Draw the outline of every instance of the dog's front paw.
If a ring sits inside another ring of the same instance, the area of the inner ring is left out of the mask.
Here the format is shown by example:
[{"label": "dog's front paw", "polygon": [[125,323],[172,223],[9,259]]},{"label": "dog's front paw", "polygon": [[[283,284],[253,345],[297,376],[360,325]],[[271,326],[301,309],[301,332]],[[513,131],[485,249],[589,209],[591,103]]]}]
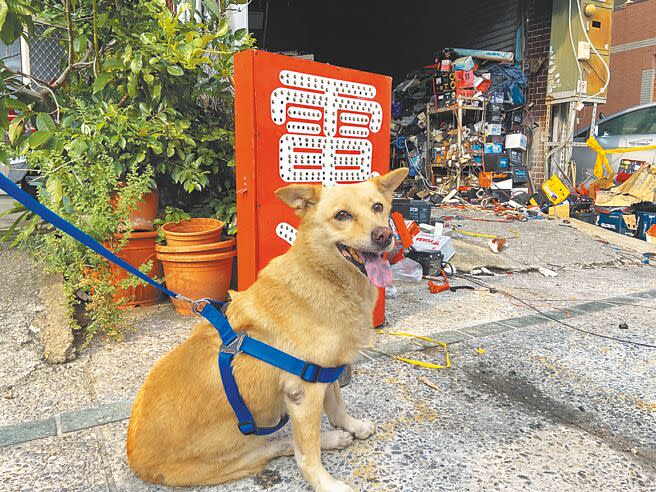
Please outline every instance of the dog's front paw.
[{"label": "dog's front paw", "polygon": [[375,433],[376,427],[374,423],[369,420],[366,419],[362,420],[356,420],[352,430],[351,430],[357,439],[366,439]]},{"label": "dog's front paw", "polygon": [[327,450],[343,449],[347,447],[353,443],[353,436],[351,433],[341,430],[334,430],[334,431],[321,432],[321,448]]},{"label": "dog's front paw", "polygon": [[323,483],[315,490],[318,492],[355,492],[349,485],[344,482],[335,479],[331,479],[329,483]]}]

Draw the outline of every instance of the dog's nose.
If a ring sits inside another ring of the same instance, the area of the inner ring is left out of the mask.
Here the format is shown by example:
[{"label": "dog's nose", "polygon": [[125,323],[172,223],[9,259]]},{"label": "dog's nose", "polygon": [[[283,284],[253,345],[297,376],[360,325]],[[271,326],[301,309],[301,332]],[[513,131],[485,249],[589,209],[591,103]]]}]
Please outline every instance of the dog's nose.
[{"label": "dog's nose", "polygon": [[377,227],[372,231],[371,236],[373,243],[382,248],[384,248],[390,245],[392,241],[392,230],[388,227]]}]

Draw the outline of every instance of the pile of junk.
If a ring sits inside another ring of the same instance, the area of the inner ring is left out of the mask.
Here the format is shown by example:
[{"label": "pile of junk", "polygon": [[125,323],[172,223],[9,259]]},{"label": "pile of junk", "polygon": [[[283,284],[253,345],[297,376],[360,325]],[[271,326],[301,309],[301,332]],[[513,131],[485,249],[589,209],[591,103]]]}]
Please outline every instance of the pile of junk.
[{"label": "pile of junk", "polygon": [[512,63],[514,54],[505,52],[447,48],[440,52],[434,63],[410,74],[394,88],[392,110],[392,167],[407,166],[415,182],[405,195],[410,198],[428,200],[435,204],[464,202],[486,208],[491,205],[511,202],[521,209],[521,215],[530,214],[525,209],[539,207],[540,195],[533,184],[527,163],[527,153],[534,124],[527,109],[525,94],[527,79],[521,68]]},{"label": "pile of junk", "polygon": [[638,169],[621,169],[617,174],[600,172],[601,163],[589,179],[576,185],[566,172],[556,173],[538,187],[533,181],[528,164],[528,152],[531,142],[531,135],[537,124],[531,118],[526,99],[527,79],[521,68],[513,63],[513,53],[455,48],[446,48],[439,52],[433,63],[409,74],[393,90],[391,137],[392,168],[408,166],[410,179],[401,190],[404,197],[403,207],[421,208],[427,206],[450,207],[491,211],[505,219],[521,221],[554,217],[565,219],[574,218],[647,241],[656,242],[656,165],[645,164]]}]

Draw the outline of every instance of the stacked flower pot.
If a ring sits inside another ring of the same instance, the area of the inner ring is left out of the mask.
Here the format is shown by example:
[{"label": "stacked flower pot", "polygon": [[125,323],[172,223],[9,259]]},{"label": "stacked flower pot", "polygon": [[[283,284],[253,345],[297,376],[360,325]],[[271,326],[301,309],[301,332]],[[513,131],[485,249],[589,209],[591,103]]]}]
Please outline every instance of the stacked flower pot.
[{"label": "stacked flower pot", "polygon": [[[131,212],[128,218],[129,225],[132,230],[124,246],[116,254],[130,264],[138,268],[152,260],[152,269],[146,274],[152,278],[163,277],[162,264],[156,257],[155,245],[158,235],[153,222],[158,213],[158,192],[154,190],[143,195],[141,200]],[[120,283],[130,275],[126,271],[110,263],[112,278],[112,282],[117,288],[113,298],[115,302],[120,303],[118,307],[124,309],[139,306],[148,306],[161,301],[162,293],[152,285],[142,284],[135,287],[121,288]],[[123,234],[117,234],[115,243],[110,242],[105,245],[114,250],[119,241],[123,241]],[[118,199],[116,195],[112,198],[112,203],[115,207]]]},{"label": "stacked flower pot", "polygon": [[[208,298],[222,302],[227,296],[231,280],[233,260],[236,255],[236,238],[222,238],[223,224],[220,220],[205,218],[193,218],[178,223],[170,222],[163,225],[162,229],[166,238],[166,245],[156,245],[156,257],[162,263],[167,287],[171,290],[193,300]],[[183,315],[192,315],[191,305],[187,302],[171,299],[177,312]]]}]

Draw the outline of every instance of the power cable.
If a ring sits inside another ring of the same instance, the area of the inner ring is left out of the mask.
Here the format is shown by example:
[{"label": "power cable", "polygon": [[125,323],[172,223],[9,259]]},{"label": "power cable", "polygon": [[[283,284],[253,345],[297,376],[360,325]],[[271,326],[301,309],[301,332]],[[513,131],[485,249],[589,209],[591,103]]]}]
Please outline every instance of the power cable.
[{"label": "power cable", "polygon": [[574,326],[554,317],[516,296],[510,293],[488,285],[480,280],[471,278],[471,277],[456,273],[455,276],[462,278],[472,283],[500,293],[517,301],[547,318],[571,329],[588,335],[632,345],[656,349],[656,345],[642,342],[638,342],[611,336],[605,335],[590,331]]}]

